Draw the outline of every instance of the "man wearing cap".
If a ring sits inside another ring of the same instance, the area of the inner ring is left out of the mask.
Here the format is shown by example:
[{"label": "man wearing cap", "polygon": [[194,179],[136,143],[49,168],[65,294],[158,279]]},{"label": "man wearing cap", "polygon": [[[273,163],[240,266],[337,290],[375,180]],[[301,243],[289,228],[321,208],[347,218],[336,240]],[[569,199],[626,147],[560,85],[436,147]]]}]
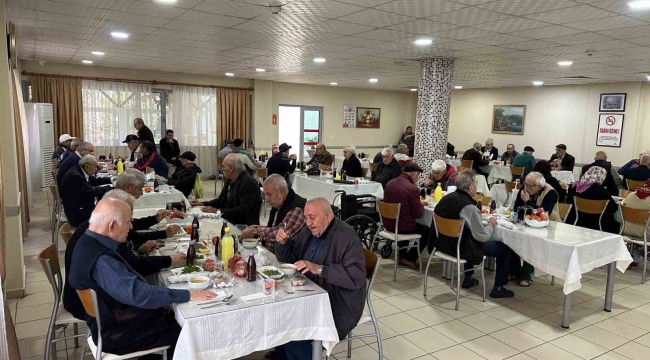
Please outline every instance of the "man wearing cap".
[{"label": "man wearing cap", "polygon": [[59,144],[54,152],[53,151],[52,159],[57,159],[57,167],[59,166],[63,156],[69,149],[72,141],[74,138],[68,134],[64,134],[59,137]]},{"label": "man wearing cap", "polygon": [[556,152],[550,157],[551,166],[555,169],[563,171],[573,171],[575,163],[575,158],[571,155],[566,152],[567,147],[563,144],[558,144],[556,147]]},{"label": "man wearing cap", "polygon": [[523,153],[519,154],[515,157],[513,162],[513,166],[518,167],[524,167],[524,171],[522,175],[522,180],[532,171],[536,163],[535,156],[534,158],[533,154],[535,150],[530,146],[525,146]]},{"label": "man wearing cap", "polygon": [[152,132],[144,123],[143,119],[141,118],[135,118],[134,121],[134,128],[138,130],[138,134],[137,134],[140,141],[148,141],[154,144],[156,143]]},{"label": "man wearing cap", "polygon": [[[429,232],[429,228],[415,221],[424,215],[424,206],[420,199],[420,193],[418,189],[415,185],[423,171],[416,163],[411,162],[405,165],[403,173],[395,179],[389,181],[384,188],[384,202],[389,203],[397,203],[401,204],[399,219],[399,234],[418,234],[422,236],[418,241],[418,246],[408,249],[399,249],[399,264],[405,265],[413,269],[417,268],[417,261],[421,252],[428,245]],[[384,227],[391,232],[395,232],[395,220],[383,218]],[[399,241],[399,248],[409,246],[409,241]]]},{"label": "man wearing cap", "polygon": [[180,191],[187,197],[189,196],[193,188],[198,174],[202,173],[202,170],[195,164],[196,156],[193,152],[187,151],[179,156],[181,164],[181,166],[177,167],[175,171],[169,179],[162,178],[165,184],[173,185],[176,189]]},{"label": "man wearing cap", "polygon": [[297,157],[295,154],[289,155],[289,151],[292,147],[284,143],[279,146],[279,152],[273,155],[269,160],[267,164],[267,176],[274,174],[278,174],[283,177],[284,177],[288,184],[290,184],[289,178],[289,174],[294,172],[296,167],[296,161]]},{"label": "man wearing cap", "polygon": [[131,135],[127,135],[125,139],[122,143],[126,143],[128,147],[131,151],[130,159],[128,161],[135,163],[139,158],[140,156],[140,149],[139,151],[140,140],[138,136],[130,134]]}]

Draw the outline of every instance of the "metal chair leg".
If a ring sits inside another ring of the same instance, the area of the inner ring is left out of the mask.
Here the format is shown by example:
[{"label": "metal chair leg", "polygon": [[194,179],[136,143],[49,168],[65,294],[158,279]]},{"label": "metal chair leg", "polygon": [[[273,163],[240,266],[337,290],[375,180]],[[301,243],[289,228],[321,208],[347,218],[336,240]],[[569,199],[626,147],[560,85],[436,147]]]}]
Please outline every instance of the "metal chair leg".
[{"label": "metal chair leg", "polygon": [[460,291],[460,273],[461,275],[460,266],[460,262],[457,262],[457,283],[456,298],[456,302],[455,309],[457,312],[459,307]]},{"label": "metal chair leg", "polygon": [[[73,326],[73,333],[74,335],[78,335],[78,323],[74,323]],[[79,344],[78,337],[75,337],[74,340],[75,348],[78,348],[79,346]]]},{"label": "metal chair leg", "polygon": [[83,343],[79,356],[78,360],[83,360],[85,356],[86,348],[87,344],[87,340],[91,335],[89,327],[86,333],[86,335],[83,339]]},{"label": "metal chair leg", "polygon": [[352,356],[352,346],[351,341],[353,341],[348,339],[347,341],[348,345],[347,354],[347,358],[351,358]]},{"label": "metal chair leg", "polygon": [[645,241],[643,247],[643,252],[642,256],[643,260],[643,268],[642,279],[641,283],[644,284],[646,275],[647,259],[647,244]]},{"label": "metal chair leg", "polygon": [[399,251],[399,247],[397,239],[397,236],[396,239],[394,242],[395,251],[394,266],[394,271],[393,282],[396,282],[396,278],[398,261]]},{"label": "metal chair leg", "polygon": [[551,282],[552,287],[553,286],[555,281],[555,277],[553,276],[552,275]]},{"label": "metal chair leg", "polygon": [[483,268],[481,271],[481,277],[483,288],[483,302],[486,302],[486,288],[485,275],[485,271]]}]

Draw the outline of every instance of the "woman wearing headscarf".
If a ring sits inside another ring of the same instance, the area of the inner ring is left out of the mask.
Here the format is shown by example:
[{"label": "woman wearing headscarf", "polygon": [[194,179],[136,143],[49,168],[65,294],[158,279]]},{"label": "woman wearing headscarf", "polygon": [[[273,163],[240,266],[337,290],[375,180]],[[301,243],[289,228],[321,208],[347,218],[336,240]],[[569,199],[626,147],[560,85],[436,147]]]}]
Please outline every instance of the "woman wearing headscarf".
[{"label": "woman wearing headscarf", "polygon": [[[567,202],[573,204],[573,208],[567,219],[567,223],[572,224],[575,222],[575,206],[574,197],[590,200],[609,200],[601,219],[602,231],[613,233],[618,233],[620,228],[620,223],[616,221],[614,215],[618,210],[618,206],[607,189],[602,185],[606,178],[607,172],[603,167],[593,166],[574,184],[569,189],[567,198]],[[578,217],[578,221],[576,225],[596,230],[599,230],[599,214],[591,214],[581,213]]]},{"label": "woman wearing headscarf", "polygon": [[408,156],[413,158],[414,154],[414,149],[415,133],[414,135],[412,126],[407,126],[406,130],[405,131],[401,136],[399,142],[399,144],[404,144],[408,146],[409,151]]},{"label": "woman wearing headscarf", "polygon": [[558,202],[564,203],[566,199],[567,191],[560,183],[556,178],[552,176],[550,163],[545,160],[541,160],[536,163],[533,169],[533,171],[541,173],[544,177],[547,184],[551,186],[558,194]]}]

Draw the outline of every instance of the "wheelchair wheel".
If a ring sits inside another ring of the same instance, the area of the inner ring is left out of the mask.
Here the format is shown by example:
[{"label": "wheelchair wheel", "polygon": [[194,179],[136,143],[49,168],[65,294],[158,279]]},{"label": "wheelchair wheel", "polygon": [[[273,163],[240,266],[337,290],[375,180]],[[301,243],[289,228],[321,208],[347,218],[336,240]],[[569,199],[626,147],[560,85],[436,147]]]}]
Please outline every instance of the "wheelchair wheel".
[{"label": "wheelchair wheel", "polygon": [[377,223],[371,218],[365,215],[356,215],[348,218],[345,222],[353,228],[358,235],[360,239],[364,245],[366,249],[370,250],[370,245],[377,231],[378,227]]},{"label": "wheelchair wheel", "polygon": [[387,259],[391,258],[392,252],[393,252],[392,243],[386,243],[381,249],[381,253],[380,253],[383,259]]}]

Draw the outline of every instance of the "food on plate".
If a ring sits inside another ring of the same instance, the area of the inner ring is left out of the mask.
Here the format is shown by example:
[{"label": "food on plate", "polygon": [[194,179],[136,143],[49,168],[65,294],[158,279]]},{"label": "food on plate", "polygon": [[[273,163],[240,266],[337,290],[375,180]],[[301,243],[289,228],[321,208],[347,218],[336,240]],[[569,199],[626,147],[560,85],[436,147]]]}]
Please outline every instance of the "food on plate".
[{"label": "food on plate", "polygon": [[181,274],[187,274],[196,272],[200,272],[202,271],[200,267],[192,265],[187,265],[189,266],[186,266],[182,269]]},{"label": "food on plate", "polygon": [[199,255],[198,254],[197,259],[204,259],[205,257],[205,255]]},{"label": "food on plate", "polygon": [[282,274],[281,272],[273,269],[265,269],[261,272],[265,275],[270,277],[273,276],[281,276]]},{"label": "food on plate", "polygon": [[489,214],[489,210],[487,209],[482,209],[481,212],[483,214]]},{"label": "food on plate", "polygon": [[185,231],[187,234],[191,234],[192,232],[192,225],[190,224],[191,225],[187,225],[185,229]]},{"label": "food on plate", "polygon": [[206,254],[210,252],[211,251],[207,248],[201,248],[196,251],[201,254]]},{"label": "food on plate", "polygon": [[146,186],[144,190],[146,193],[150,193],[152,191],[151,187],[147,186],[147,188]]},{"label": "food on plate", "polygon": [[531,220],[531,215],[526,215],[525,218],[527,220]]},{"label": "food on plate", "polygon": [[[215,264],[214,260],[210,259],[206,259],[206,260],[202,265],[203,270],[210,272],[214,271],[215,269]],[[198,256],[202,256],[204,255],[200,255]]]},{"label": "food on plate", "polygon": [[244,260],[242,256],[239,254],[237,254],[233,256],[228,260],[228,269],[234,269],[235,264],[239,261],[242,260]]},{"label": "food on plate", "polygon": [[295,265],[289,264],[283,264],[279,266],[281,270],[282,269],[287,270],[295,269]]},{"label": "food on plate", "polygon": [[183,219],[185,218],[185,214],[178,210],[174,209],[170,215],[169,218],[172,219]]},{"label": "food on plate", "polygon": [[548,221],[549,219],[548,213],[544,212],[540,214],[541,221]]},{"label": "food on plate", "polygon": [[203,278],[192,278],[191,277],[190,282],[195,283],[204,283],[206,280]]},{"label": "food on plate", "polygon": [[304,286],[306,283],[306,277],[303,275],[299,273],[296,273],[292,278],[292,285],[295,286]]},{"label": "food on plate", "polygon": [[539,221],[541,220],[539,216],[535,215],[533,215],[532,217],[531,215],[531,220],[535,221]]},{"label": "food on plate", "polygon": [[236,262],[233,268],[234,276],[242,278],[246,277],[247,273],[247,263],[243,258],[240,260],[236,261]]}]

